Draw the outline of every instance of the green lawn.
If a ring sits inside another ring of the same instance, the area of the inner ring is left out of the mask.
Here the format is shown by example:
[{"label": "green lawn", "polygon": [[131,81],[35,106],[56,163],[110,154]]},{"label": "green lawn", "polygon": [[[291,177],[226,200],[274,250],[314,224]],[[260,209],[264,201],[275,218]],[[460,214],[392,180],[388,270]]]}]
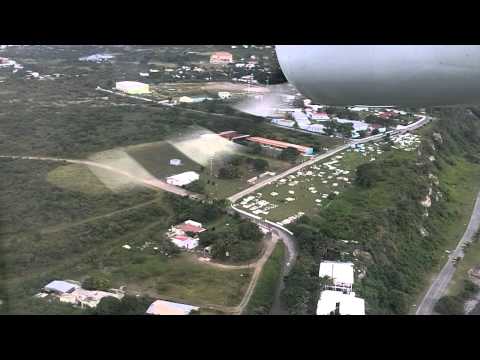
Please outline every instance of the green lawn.
[{"label": "green lawn", "polygon": [[130,291],[138,291],[152,296],[172,298],[196,305],[204,305],[209,304],[231,306],[235,306],[239,304],[251,278],[252,270],[226,270],[215,268],[207,264],[201,264],[185,253],[175,258],[157,257],[149,256],[140,264],[131,263],[110,271],[111,275],[115,282],[125,284]]},{"label": "green lawn", "polygon": [[91,194],[100,194],[111,191],[89,170],[88,166],[77,164],[70,164],[68,165],[62,165],[49,172],[47,176],[47,181],[53,185],[73,191]]}]

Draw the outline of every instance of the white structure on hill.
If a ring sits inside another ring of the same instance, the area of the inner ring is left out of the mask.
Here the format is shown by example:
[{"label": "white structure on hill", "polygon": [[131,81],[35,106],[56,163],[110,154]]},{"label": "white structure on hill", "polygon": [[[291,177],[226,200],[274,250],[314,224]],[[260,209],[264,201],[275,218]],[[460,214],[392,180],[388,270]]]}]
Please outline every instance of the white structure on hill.
[{"label": "white structure on hill", "polygon": [[339,262],[325,261],[320,264],[319,277],[328,277],[332,279],[333,285],[327,285],[327,289],[344,291],[351,292],[354,281],[354,272],[353,263],[343,263]]},{"label": "white structure on hill", "polygon": [[189,315],[192,310],[198,311],[199,307],[192,306],[183,304],[177,303],[161,300],[157,300],[151,304],[145,313],[152,315]]},{"label": "white structure on hill", "polygon": [[169,184],[177,186],[183,186],[191,183],[195,181],[199,180],[199,174],[193,171],[188,171],[183,173],[182,173],[168,177],[166,178],[166,182]]},{"label": "white structure on hill", "polygon": [[317,305],[317,315],[332,315],[336,314],[341,315],[365,315],[365,307],[364,300],[356,297],[354,292],[348,293],[350,294],[345,294],[339,291],[326,290],[321,293],[320,298]]},{"label": "white structure on hill", "polygon": [[346,263],[339,262],[325,261],[320,264],[319,275],[320,278],[327,277],[331,279],[331,284],[325,285],[325,289],[321,292],[317,307],[317,315],[328,315],[332,314],[345,315],[365,315],[365,303],[363,299],[356,297],[352,289],[354,281],[354,264],[350,262]]},{"label": "white structure on hill", "polygon": [[143,94],[148,93],[150,92],[148,84],[140,83],[142,82],[130,81],[123,81],[119,82],[116,82],[116,89],[123,92],[130,94]]},{"label": "white structure on hill", "polygon": [[169,164],[173,166],[178,166],[182,165],[182,163],[180,159],[170,159],[170,160]]}]

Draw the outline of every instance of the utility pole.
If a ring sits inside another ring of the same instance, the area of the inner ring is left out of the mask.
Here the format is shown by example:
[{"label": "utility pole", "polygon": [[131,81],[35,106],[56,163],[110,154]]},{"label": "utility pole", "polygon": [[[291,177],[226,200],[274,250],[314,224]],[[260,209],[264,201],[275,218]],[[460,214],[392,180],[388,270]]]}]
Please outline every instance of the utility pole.
[{"label": "utility pole", "polygon": [[213,165],[215,154],[214,152],[210,157],[210,176],[213,177]]}]

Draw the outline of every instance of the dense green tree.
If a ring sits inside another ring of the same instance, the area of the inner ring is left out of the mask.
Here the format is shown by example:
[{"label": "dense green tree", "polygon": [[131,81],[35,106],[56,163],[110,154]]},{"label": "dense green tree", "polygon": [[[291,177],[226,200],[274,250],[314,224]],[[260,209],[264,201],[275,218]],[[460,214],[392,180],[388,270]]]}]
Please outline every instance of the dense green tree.
[{"label": "dense green tree", "polygon": [[118,299],[114,297],[105,297],[100,300],[100,301],[97,306],[93,311],[93,314],[98,315],[117,315],[120,313],[120,309],[121,301]]},{"label": "dense green tree", "polygon": [[103,290],[105,291],[111,288],[112,286],[110,279],[105,275],[103,274],[96,274],[91,276],[90,276],[85,279],[82,284],[82,287],[87,290]]},{"label": "dense green tree", "polygon": [[280,154],[279,157],[281,160],[288,161],[292,163],[294,163],[297,159],[299,157],[299,153],[297,149],[288,147],[288,148],[283,149]]},{"label": "dense green tree", "polygon": [[223,179],[232,179],[239,178],[240,176],[240,170],[238,167],[230,165],[228,165],[219,169],[218,176]]}]

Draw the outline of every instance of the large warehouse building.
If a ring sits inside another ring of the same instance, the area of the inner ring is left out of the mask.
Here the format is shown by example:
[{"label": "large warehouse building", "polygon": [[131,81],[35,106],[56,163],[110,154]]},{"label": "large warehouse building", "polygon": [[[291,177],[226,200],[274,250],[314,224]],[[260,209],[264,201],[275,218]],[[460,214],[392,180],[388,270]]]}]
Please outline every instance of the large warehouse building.
[{"label": "large warehouse building", "polygon": [[149,85],[144,83],[133,81],[123,81],[119,82],[116,82],[116,89],[123,92],[130,94],[145,94],[150,92]]}]

